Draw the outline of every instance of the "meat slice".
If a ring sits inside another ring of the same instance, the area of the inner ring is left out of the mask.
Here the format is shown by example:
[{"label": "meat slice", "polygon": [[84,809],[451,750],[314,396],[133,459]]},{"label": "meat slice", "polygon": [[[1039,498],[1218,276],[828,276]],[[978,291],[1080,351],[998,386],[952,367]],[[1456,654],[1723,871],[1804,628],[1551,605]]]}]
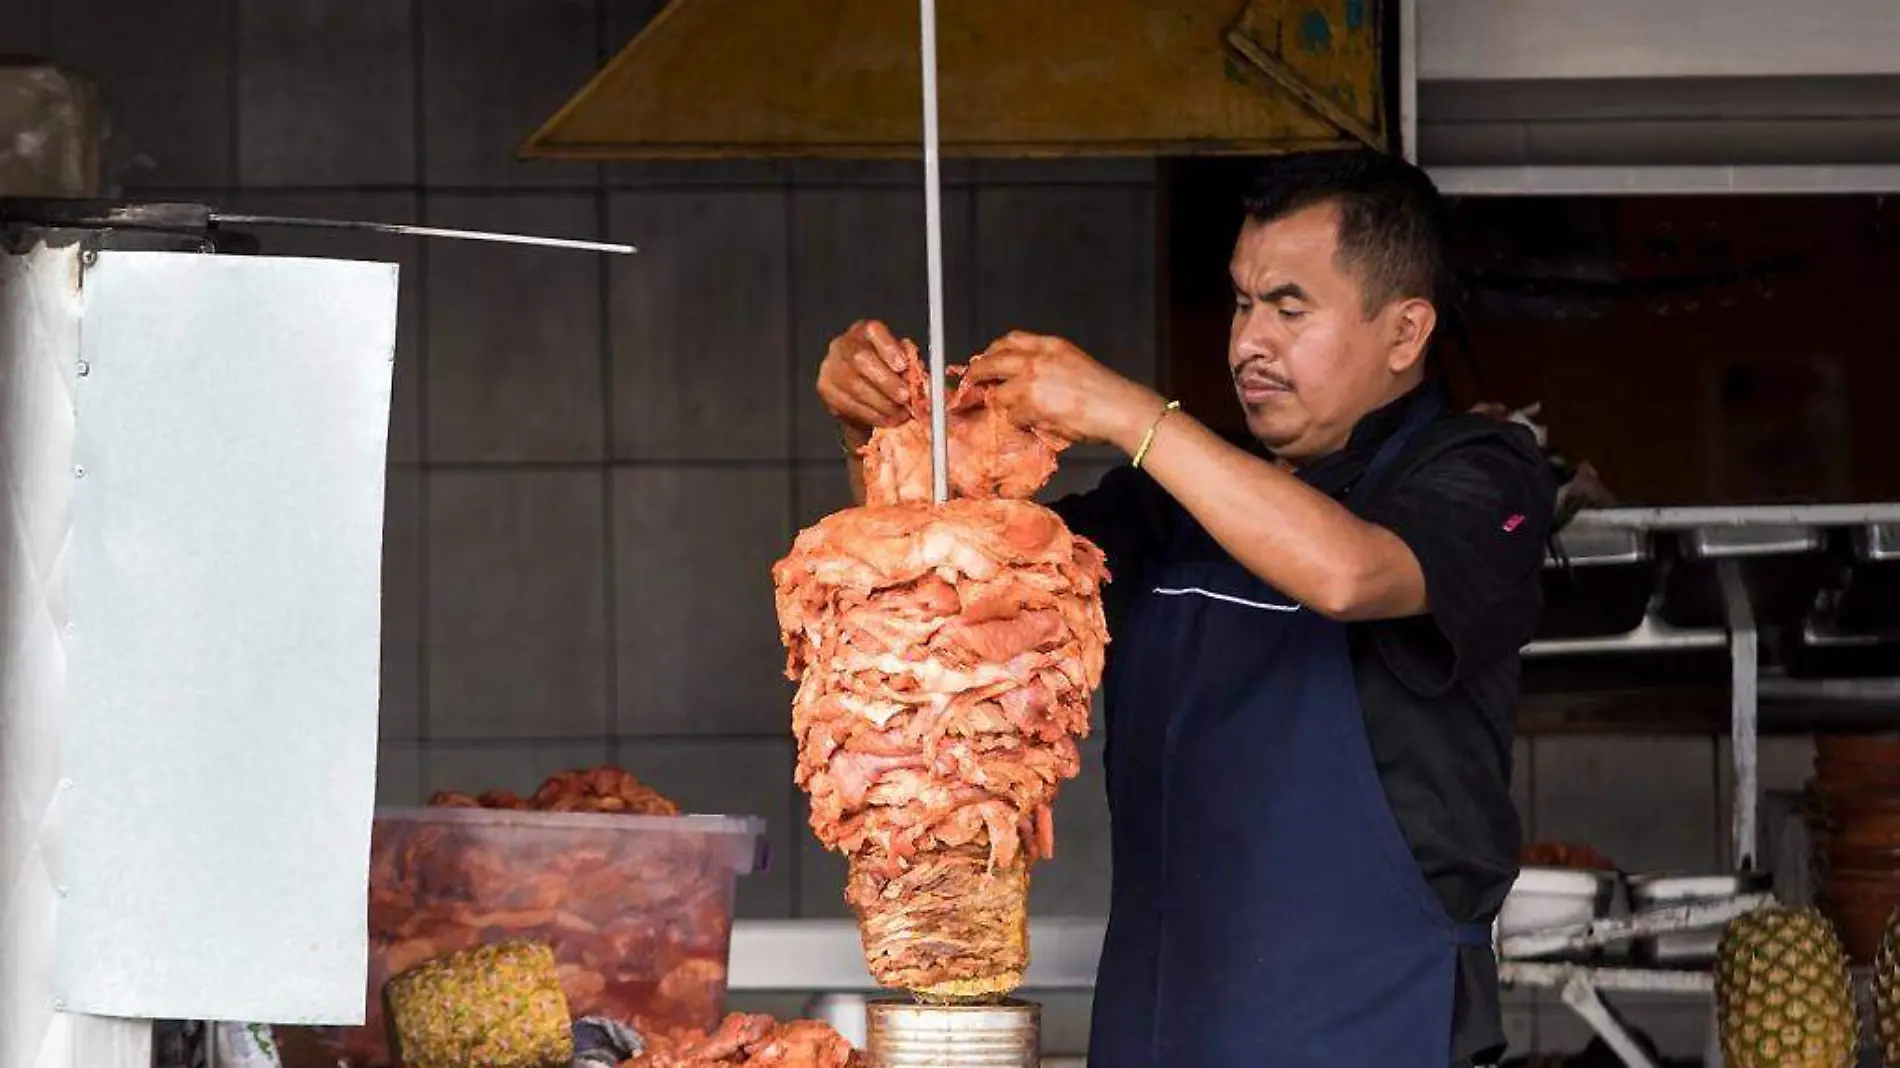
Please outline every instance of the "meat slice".
[{"label": "meat slice", "polygon": [[[950,495],[972,499],[1027,499],[1039,491],[1056,471],[1058,454],[1071,443],[1046,433],[1013,425],[1001,409],[988,404],[991,387],[964,381],[945,391]],[[909,359],[906,374],[910,420],[898,427],[884,429],[874,435],[865,450],[867,502],[874,505],[932,500],[928,371],[913,342],[901,342]],[[967,367],[947,367],[950,378],[961,378]]]},{"label": "meat slice", "polygon": [[864,1059],[828,1024],[814,1020],[795,1020],[780,1024],[770,1016],[733,1013],[711,1034],[693,1031],[646,1035],[644,1052],[626,1063],[622,1068],[867,1068]]},{"label": "meat slice", "polygon": [[1047,481],[1065,444],[1013,426],[990,404],[988,391],[963,383],[952,393],[949,419],[952,500],[931,504],[926,379],[912,347],[909,379],[913,420],[875,431],[864,451],[869,504],[830,515],[802,532],[773,573],[788,676],[799,684],[791,718],[799,752],[795,777],[810,796],[810,826],[820,842],[848,857],[847,901],[858,915],[869,970],[884,985],[939,999],[982,998],[1015,988],[1027,964],[1026,903],[1030,866],[1054,853],[1053,807],[1059,784],[1080,771],[1076,740],[1088,733],[1090,696],[1100,683],[1107,637],[1100,590],[1108,577],[1101,552],[1029,498]]}]

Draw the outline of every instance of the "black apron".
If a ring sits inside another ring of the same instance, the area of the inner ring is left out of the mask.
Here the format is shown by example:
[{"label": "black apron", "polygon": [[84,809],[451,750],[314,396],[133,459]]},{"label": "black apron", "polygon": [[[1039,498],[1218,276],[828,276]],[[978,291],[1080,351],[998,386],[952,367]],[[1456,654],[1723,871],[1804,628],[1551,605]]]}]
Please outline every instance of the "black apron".
[{"label": "black apron", "polygon": [[[1113,850],[1112,908],[1097,981],[1089,1050],[1090,1068],[1447,1068],[1451,1061],[1455,977],[1461,945],[1490,945],[1489,927],[1454,924],[1423,877],[1388,805],[1369,748],[1344,626],[1297,604],[1240,566],[1196,523],[1188,519],[1132,606],[1107,678],[1110,704],[1105,752]],[[1444,406],[1420,403],[1375,455],[1348,498],[1356,496]]]}]

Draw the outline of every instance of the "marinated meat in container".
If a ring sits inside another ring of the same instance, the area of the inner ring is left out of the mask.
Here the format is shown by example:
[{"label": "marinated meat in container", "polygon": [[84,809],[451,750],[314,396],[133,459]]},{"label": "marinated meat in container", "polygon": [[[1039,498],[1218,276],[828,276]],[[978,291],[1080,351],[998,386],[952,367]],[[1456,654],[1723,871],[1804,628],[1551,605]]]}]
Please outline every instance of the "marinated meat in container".
[{"label": "marinated meat in container", "polygon": [[318,1031],[330,1065],[377,1068],[392,1064],[385,1031],[384,986],[393,977],[457,951],[503,942],[532,941],[548,945],[572,1016],[612,1018],[643,1029],[713,1028],[723,1012],[736,878],[763,867],[764,822],[755,818],[688,815],[628,815],[627,810],[678,811],[616,768],[556,775],[528,800],[505,794],[439,795],[431,808],[380,810],[373,824],[370,867],[368,993],[366,1026]]}]

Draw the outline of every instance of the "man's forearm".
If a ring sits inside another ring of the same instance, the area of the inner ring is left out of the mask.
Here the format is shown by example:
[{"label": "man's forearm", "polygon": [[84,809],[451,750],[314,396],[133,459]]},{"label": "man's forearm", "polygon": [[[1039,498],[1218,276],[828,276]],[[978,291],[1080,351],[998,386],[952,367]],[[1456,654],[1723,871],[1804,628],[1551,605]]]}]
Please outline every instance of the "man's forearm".
[{"label": "man's forearm", "polygon": [[[1426,609],[1424,582],[1417,560],[1405,543],[1389,531],[1358,518],[1346,508],[1274,464],[1234,447],[1194,419],[1177,411],[1158,426],[1143,468],[1169,492],[1238,563],[1282,592],[1323,615],[1342,620],[1394,618],[1419,614]],[[1127,441],[1114,442],[1130,453],[1137,449],[1146,424]]]}]

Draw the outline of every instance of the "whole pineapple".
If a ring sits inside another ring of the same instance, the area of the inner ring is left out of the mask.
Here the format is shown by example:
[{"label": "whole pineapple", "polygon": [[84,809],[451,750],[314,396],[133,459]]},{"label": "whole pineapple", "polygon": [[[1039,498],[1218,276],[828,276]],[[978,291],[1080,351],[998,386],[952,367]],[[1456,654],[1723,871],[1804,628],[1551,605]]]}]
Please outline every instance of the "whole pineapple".
[{"label": "whole pineapple", "polygon": [[1876,1023],[1885,1064],[1900,1066],[1900,911],[1889,917],[1874,963],[1873,976]]},{"label": "whole pineapple", "polygon": [[1816,910],[1768,907],[1731,921],[1720,944],[1715,980],[1722,1044],[1728,1068],[1852,1068],[1858,1057],[1858,1026],[1844,952],[1833,927]]}]

